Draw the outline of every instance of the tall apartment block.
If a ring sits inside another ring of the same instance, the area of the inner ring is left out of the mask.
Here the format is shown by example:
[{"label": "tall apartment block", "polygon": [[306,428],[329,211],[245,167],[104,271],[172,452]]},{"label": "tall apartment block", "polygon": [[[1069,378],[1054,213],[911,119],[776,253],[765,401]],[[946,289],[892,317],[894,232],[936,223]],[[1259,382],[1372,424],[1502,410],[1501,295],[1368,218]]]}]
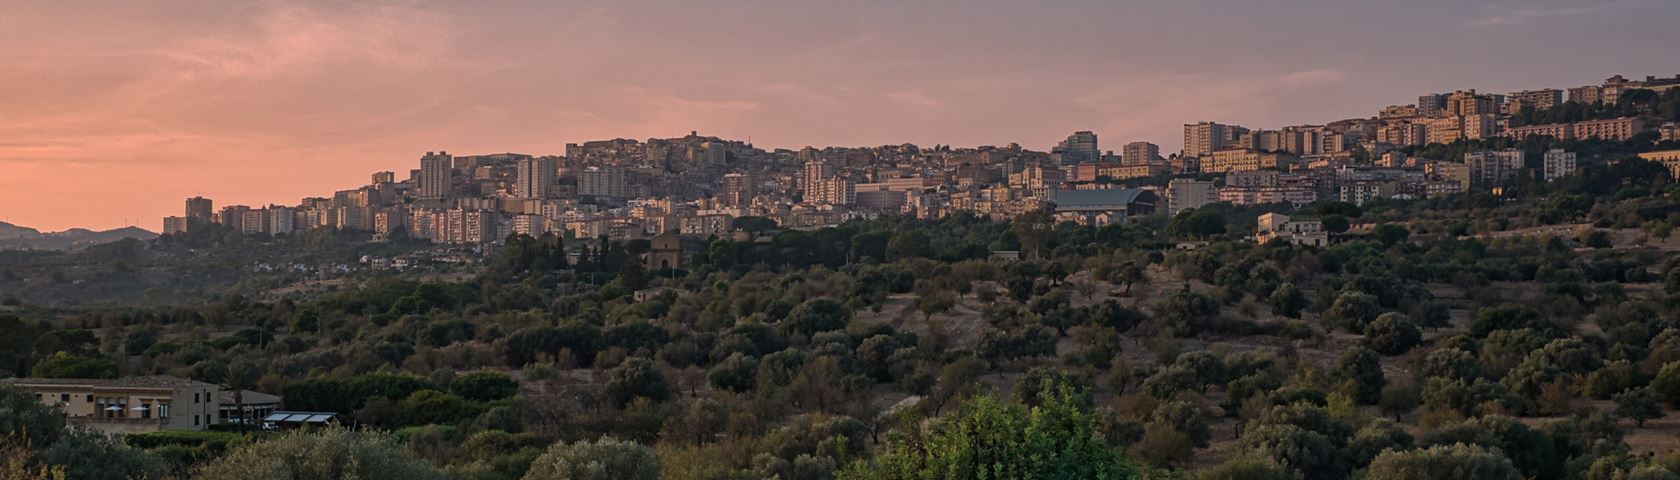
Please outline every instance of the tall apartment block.
[{"label": "tall apartment block", "polygon": [[1123,148],[1121,158],[1122,164],[1127,166],[1148,164],[1160,158],[1159,146],[1150,142],[1138,141],[1126,144]]},{"label": "tall apartment block", "polygon": [[1198,157],[1224,148],[1249,131],[1247,128],[1231,125],[1224,125],[1213,122],[1200,122],[1196,124],[1188,124],[1184,125],[1183,157]]},{"label": "tall apartment block", "polygon": [[515,191],[517,197],[527,199],[539,199],[548,197],[552,186],[555,182],[555,176],[557,169],[555,158],[550,156],[526,157],[518,159],[517,168]]},{"label": "tall apartment block", "polygon": [[418,188],[418,197],[424,199],[444,199],[450,196],[453,179],[453,158],[444,150],[436,153],[428,152],[421,158],[420,181]]}]

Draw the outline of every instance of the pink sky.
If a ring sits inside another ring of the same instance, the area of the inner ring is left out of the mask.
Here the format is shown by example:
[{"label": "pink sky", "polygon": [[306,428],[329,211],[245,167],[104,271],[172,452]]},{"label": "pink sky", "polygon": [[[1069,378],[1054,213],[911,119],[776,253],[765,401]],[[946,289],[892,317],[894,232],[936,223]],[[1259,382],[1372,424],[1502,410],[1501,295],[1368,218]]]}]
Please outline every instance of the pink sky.
[{"label": "pink sky", "polygon": [[164,215],[179,215],[185,196],[208,195],[220,205],[282,203],[364,184],[372,171],[411,169],[424,151],[561,153],[565,143],[596,139],[680,136],[691,130],[777,147],[913,143],[969,145],[1017,143],[1042,150],[1074,130],[1095,130],[1108,150],[1137,139],[1177,150],[1180,124],[1206,119],[1263,128],[1371,115],[1383,105],[1407,103],[1421,93],[1467,87],[1495,91],[1590,84],[1610,75],[1680,74],[1671,47],[1680,43],[1678,0],[1480,3],[1441,0],[1414,2],[1311,0],[1241,4],[1208,1],[742,2],[358,2],[0,1],[0,162],[0,220],[49,230],[134,224],[156,231]]}]

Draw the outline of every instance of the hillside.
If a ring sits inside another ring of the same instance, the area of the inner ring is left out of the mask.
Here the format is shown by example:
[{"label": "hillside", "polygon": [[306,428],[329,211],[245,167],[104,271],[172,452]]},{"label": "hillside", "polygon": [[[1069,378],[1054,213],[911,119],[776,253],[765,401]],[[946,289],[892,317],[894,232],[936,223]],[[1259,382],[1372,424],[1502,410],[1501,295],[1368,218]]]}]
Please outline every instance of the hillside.
[{"label": "hillside", "polygon": [[148,240],[156,238],[158,234],[136,227],[125,227],[102,231],[97,231],[81,228],[74,228],[60,232],[42,232],[38,229],[0,222],[0,250],[71,250],[131,238],[141,240]]}]

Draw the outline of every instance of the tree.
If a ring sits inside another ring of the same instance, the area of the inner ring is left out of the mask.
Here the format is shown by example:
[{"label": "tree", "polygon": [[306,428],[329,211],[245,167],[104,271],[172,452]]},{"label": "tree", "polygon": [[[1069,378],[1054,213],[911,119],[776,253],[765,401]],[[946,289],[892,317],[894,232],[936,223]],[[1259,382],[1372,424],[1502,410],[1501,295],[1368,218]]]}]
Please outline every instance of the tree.
[{"label": "tree", "polygon": [[1238,450],[1244,454],[1271,461],[1288,469],[1293,473],[1309,480],[1325,480],[1342,478],[1346,472],[1341,454],[1331,440],[1319,433],[1288,424],[1265,424],[1247,429],[1238,440]]},{"label": "tree", "polygon": [[63,467],[66,478],[82,480],[125,480],[139,478],[163,478],[165,474],[164,467],[158,459],[137,448],[127,445],[119,438],[95,431],[82,429],[73,429],[65,432],[61,438],[36,453],[41,464]]},{"label": "tree", "polygon": [[646,398],[655,402],[662,402],[670,398],[670,386],[664,374],[652,361],[645,358],[638,357],[627,360],[622,364],[609,371],[605,389],[607,399],[616,408],[622,408],[637,398]]},{"label": "tree", "polygon": [[906,230],[897,233],[887,242],[886,253],[888,261],[895,261],[909,258],[928,257],[932,256],[932,249],[929,237],[926,233],[916,230]]},{"label": "tree", "polygon": [[1405,353],[1410,350],[1421,341],[1421,331],[1406,315],[1395,312],[1389,312],[1378,316],[1365,330],[1365,343],[1374,350],[1385,355],[1397,355]]},{"label": "tree", "polygon": [[850,320],[851,314],[842,304],[827,297],[808,300],[795,307],[779,325],[784,335],[800,334],[808,337],[817,333],[844,329]]},{"label": "tree", "polygon": [[508,375],[500,372],[481,370],[461,375],[452,380],[448,386],[450,392],[469,400],[478,401],[495,401],[512,397],[518,393],[519,384]]},{"label": "tree", "polygon": [[658,480],[660,471],[660,461],[653,449],[634,442],[622,441],[607,437],[593,442],[555,443],[533,462],[523,479],[528,480]]},{"label": "tree", "polygon": [[1205,470],[1191,477],[1195,480],[1292,480],[1296,477],[1291,475],[1288,470],[1269,460],[1257,458],[1250,456],[1240,456],[1226,461],[1210,469]]},{"label": "tree", "polygon": [[1413,444],[1413,438],[1402,424],[1379,419],[1372,421],[1357,431],[1349,442],[1347,449],[1351,466],[1357,469],[1365,467],[1381,452],[1392,449],[1397,450],[1403,450],[1411,448]]},{"label": "tree", "polygon": [[1341,215],[1328,215],[1321,218],[1322,225],[1325,231],[1332,233],[1344,233],[1350,228],[1351,224],[1350,220],[1346,217]]},{"label": "tree", "polygon": [[1642,427],[1647,420],[1663,417],[1663,413],[1660,406],[1660,397],[1649,387],[1640,387],[1623,392],[1614,396],[1615,408],[1616,415],[1624,418],[1628,418],[1635,421],[1637,426]]},{"label": "tree", "polygon": [[1299,318],[1302,310],[1307,306],[1308,301],[1302,291],[1291,282],[1285,282],[1274,289],[1268,300],[1273,314],[1280,315],[1291,318]]},{"label": "tree", "polygon": [[1356,291],[1343,291],[1323,314],[1323,319],[1327,326],[1341,328],[1352,333],[1362,333],[1366,325],[1377,317],[1382,312],[1375,296]]},{"label": "tree", "polygon": [[1227,227],[1225,218],[1218,213],[1207,209],[1194,209],[1185,212],[1181,212],[1172,219],[1167,228],[1167,233],[1173,237],[1189,239],[1205,239],[1226,233]]},{"label": "tree", "polygon": [[939,289],[933,289],[929,291],[919,292],[915,302],[917,310],[924,314],[924,319],[929,321],[934,314],[947,312],[956,305],[957,298],[955,294],[949,290]]},{"label": "tree", "polygon": [[1650,387],[1672,407],[1680,408],[1680,362],[1671,362],[1662,367],[1652,381]]},{"label": "tree", "polygon": [[1382,390],[1385,384],[1384,374],[1381,369],[1380,356],[1374,351],[1368,348],[1357,346],[1347,350],[1338,358],[1336,369],[1338,376],[1353,383],[1354,387],[1354,398],[1358,403],[1368,405],[1377,403],[1381,398]]},{"label": "tree", "polygon": [[1026,250],[1030,258],[1043,258],[1045,253],[1053,237],[1054,218],[1044,209],[1018,215],[1013,219],[1010,232],[1018,239],[1022,247]]},{"label": "tree", "polygon": [[1115,446],[1110,445],[1098,434],[1096,417],[1082,409],[1072,388],[1060,384],[1041,406],[1029,408],[1020,404],[1006,404],[990,396],[979,397],[964,404],[958,413],[925,426],[915,425],[873,460],[854,463],[838,476],[843,479],[874,479],[907,480],[931,478],[1048,478],[1127,479],[1136,478],[1135,469]]},{"label": "tree", "polygon": [[1419,403],[1419,391],[1415,384],[1388,384],[1382,389],[1379,407],[1382,411],[1395,417],[1395,421],[1400,421],[1402,416],[1416,409]]},{"label": "tree", "polygon": [[366,431],[356,431],[340,428],[290,432],[270,441],[246,444],[202,465],[193,472],[192,478],[211,480],[283,480],[303,478],[337,479],[352,478],[367,480],[414,480],[443,479],[442,473],[400,444],[391,435]]},{"label": "tree", "polygon": [[711,369],[708,375],[708,379],[711,384],[720,388],[736,392],[746,392],[752,390],[757,381],[758,371],[758,363],[756,359],[744,355],[739,352],[735,352]]},{"label": "tree", "polygon": [[1373,460],[1366,476],[1367,480],[1521,480],[1522,476],[1509,459],[1479,447],[1462,444],[1436,446],[1421,450],[1398,451],[1392,450],[1381,453]]},{"label": "tree", "polygon": [[234,401],[239,417],[238,429],[245,430],[254,420],[245,417],[244,391],[253,388],[263,373],[248,361],[244,360],[236,360],[227,365],[225,372],[222,376],[222,387],[232,392]]},{"label": "tree", "polygon": [[1384,245],[1391,246],[1405,242],[1411,233],[1403,226],[1395,224],[1381,224],[1372,229],[1371,236],[1381,241]]},{"label": "tree", "polygon": [[66,424],[64,414],[61,409],[43,404],[32,392],[0,384],[0,438],[38,448],[49,445],[61,436]]},{"label": "tree", "polygon": [[118,367],[114,361],[104,357],[72,355],[64,351],[59,351],[36,363],[32,371],[33,376],[45,378],[109,379],[118,377]]}]

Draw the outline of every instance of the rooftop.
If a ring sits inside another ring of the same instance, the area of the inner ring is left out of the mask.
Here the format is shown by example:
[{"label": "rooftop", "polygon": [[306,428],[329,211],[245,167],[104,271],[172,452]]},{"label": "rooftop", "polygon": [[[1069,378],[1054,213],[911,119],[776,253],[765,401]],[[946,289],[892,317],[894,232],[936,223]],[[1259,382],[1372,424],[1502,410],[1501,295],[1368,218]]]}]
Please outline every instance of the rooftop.
[{"label": "rooftop", "polygon": [[151,375],[149,376],[137,376],[112,379],[79,379],[57,378],[14,378],[0,380],[0,383],[29,386],[75,386],[121,388],[169,388],[192,387],[213,388],[217,385],[183,378],[165,375]]},{"label": "rooftop", "polygon": [[1118,189],[1084,190],[1054,190],[1053,201],[1059,208],[1071,208],[1118,205],[1125,205],[1138,201],[1140,196],[1147,192],[1141,189],[1131,188],[1122,188]]}]

